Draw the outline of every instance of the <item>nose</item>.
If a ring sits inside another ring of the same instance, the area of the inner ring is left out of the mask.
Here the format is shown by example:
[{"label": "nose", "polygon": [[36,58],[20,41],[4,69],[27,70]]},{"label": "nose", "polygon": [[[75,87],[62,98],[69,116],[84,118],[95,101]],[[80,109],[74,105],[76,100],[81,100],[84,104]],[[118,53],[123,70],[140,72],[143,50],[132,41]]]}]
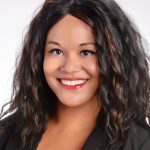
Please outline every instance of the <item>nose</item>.
[{"label": "nose", "polygon": [[81,65],[78,59],[74,56],[66,56],[68,57],[64,58],[63,64],[61,65],[60,70],[61,71],[68,73],[70,73],[79,72],[81,69]]}]

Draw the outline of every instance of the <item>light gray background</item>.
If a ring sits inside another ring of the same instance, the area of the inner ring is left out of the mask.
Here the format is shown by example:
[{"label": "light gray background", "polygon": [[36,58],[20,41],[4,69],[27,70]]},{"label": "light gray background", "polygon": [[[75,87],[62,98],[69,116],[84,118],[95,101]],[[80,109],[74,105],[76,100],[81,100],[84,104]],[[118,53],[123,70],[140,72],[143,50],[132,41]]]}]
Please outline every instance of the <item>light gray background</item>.
[{"label": "light gray background", "polygon": [[[2,106],[2,105],[10,100],[12,80],[15,66],[15,60],[17,53],[20,49],[23,38],[29,23],[36,9],[40,7],[44,0],[12,0],[14,1],[8,0],[0,0],[0,111]],[[143,36],[147,41],[150,45],[150,8],[150,1],[148,0],[116,0],[127,14],[133,19],[135,23],[138,27],[140,31]],[[147,52],[150,53],[149,49]]]}]

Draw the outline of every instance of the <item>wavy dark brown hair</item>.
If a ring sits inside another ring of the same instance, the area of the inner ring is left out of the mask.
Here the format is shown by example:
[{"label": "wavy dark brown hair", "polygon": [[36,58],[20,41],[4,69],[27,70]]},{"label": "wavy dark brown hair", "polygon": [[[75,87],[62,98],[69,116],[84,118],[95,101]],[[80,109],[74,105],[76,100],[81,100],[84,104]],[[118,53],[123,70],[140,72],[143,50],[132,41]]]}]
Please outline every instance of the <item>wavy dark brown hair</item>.
[{"label": "wavy dark brown hair", "polygon": [[130,20],[129,18],[113,0],[46,0],[42,7],[33,18],[29,27],[28,33],[26,35],[18,61],[13,83],[13,92],[12,99],[10,103],[10,108],[5,112],[1,114],[1,118],[10,112],[12,114],[4,120],[8,120],[13,116],[18,119],[5,123],[1,123],[1,129],[6,129],[17,120],[17,129],[21,134],[21,149],[27,149],[29,150],[34,149],[35,140],[35,136],[40,135],[44,132],[46,124],[49,118],[55,116],[57,109],[55,101],[56,97],[52,90],[49,87],[45,79],[43,71],[44,47],[48,31],[60,20],[66,15],[70,14],[80,19],[89,25],[91,28],[95,37],[98,52],[98,56],[100,71],[100,76],[101,82],[99,88],[99,95],[101,98],[103,104],[102,108],[104,116],[104,129],[110,139],[110,149],[115,149],[115,146],[119,143],[123,145],[125,140],[125,136],[129,127],[133,124],[136,123],[146,124],[146,118],[150,119],[150,80],[149,73],[148,58],[144,50],[141,37],[134,24]]}]

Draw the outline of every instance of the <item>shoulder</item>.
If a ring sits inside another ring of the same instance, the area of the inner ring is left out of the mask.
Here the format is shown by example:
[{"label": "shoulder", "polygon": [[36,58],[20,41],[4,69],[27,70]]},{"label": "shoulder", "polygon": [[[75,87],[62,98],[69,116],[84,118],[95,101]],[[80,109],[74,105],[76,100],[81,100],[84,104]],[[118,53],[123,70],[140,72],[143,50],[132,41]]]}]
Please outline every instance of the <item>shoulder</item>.
[{"label": "shoulder", "polygon": [[149,150],[150,148],[150,127],[146,124],[134,124],[134,126],[133,124],[129,130],[128,130],[126,142],[124,148],[124,150]]},{"label": "shoulder", "polygon": [[16,127],[17,123],[16,120],[17,122],[16,114],[12,114],[14,115],[11,115],[1,120],[0,121],[0,144],[1,142],[0,147],[0,149],[5,149],[7,146],[8,142],[12,135],[14,135],[15,131],[16,131]]}]

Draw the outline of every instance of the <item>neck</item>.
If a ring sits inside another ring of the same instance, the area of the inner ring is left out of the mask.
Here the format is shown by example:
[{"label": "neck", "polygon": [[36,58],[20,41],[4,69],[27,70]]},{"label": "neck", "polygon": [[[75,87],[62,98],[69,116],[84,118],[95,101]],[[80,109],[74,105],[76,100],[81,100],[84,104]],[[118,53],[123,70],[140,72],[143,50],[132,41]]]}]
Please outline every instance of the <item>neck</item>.
[{"label": "neck", "polygon": [[74,130],[80,130],[94,128],[96,124],[96,121],[100,111],[101,105],[100,101],[99,100],[99,104],[97,100],[93,101],[91,101],[87,104],[83,104],[82,106],[72,107],[68,107],[59,102],[58,103],[57,116],[52,122],[57,126],[62,127],[68,130],[69,129],[76,131]]}]

